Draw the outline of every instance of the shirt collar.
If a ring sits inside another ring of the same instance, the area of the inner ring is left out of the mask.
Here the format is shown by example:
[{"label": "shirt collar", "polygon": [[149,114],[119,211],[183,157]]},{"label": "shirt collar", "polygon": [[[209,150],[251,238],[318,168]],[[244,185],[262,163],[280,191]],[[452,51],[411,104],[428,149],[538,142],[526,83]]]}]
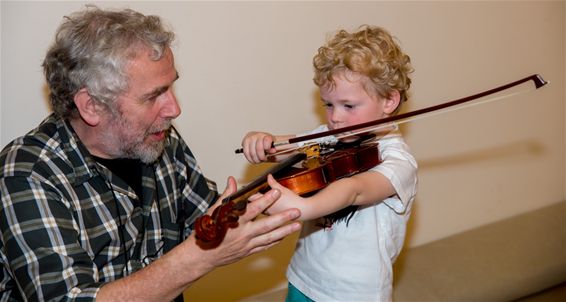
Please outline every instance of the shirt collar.
[{"label": "shirt collar", "polygon": [[99,174],[96,166],[96,162],[73,129],[68,120],[57,118],[52,115],[50,117],[53,121],[57,129],[58,134],[60,135],[61,147],[73,170],[72,174],[68,176],[69,181],[75,186],[85,182]]}]

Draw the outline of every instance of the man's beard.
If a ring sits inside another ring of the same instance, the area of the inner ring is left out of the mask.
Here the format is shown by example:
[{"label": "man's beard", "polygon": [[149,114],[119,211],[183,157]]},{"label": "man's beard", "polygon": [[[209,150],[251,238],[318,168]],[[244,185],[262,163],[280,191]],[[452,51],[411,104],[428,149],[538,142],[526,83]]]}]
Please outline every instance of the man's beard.
[{"label": "man's beard", "polygon": [[[147,143],[142,140],[147,137],[148,133],[144,135],[136,137],[136,141],[124,142],[122,146],[122,151],[126,158],[138,159],[142,162],[146,164],[150,164],[156,161],[160,157],[163,152],[165,144],[165,138],[164,140]],[[167,137],[169,132],[169,129],[165,130]]]},{"label": "man's beard", "polygon": [[[114,150],[112,153],[115,158],[122,158],[137,159],[146,164],[154,163],[160,157],[164,150],[166,141],[168,137],[171,126],[171,120],[167,121],[157,127],[153,127],[140,133],[139,125],[134,125],[126,120],[122,114],[118,114],[112,123],[110,128],[106,133],[105,141],[109,150]],[[160,131],[165,131],[165,139],[158,141],[145,142],[145,139],[153,133]]]}]

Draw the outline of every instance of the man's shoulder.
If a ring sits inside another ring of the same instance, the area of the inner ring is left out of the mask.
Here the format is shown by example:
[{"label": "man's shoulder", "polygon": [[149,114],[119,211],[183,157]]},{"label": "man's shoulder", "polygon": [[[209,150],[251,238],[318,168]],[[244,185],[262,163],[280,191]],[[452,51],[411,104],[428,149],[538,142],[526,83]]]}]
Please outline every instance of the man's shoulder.
[{"label": "man's shoulder", "polygon": [[0,153],[0,177],[13,176],[21,175],[22,176],[32,173],[39,167],[45,164],[50,165],[54,162],[60,161],[60,159],[65,158],[59,127],[60,121],[51,116],[43,121],[35,128],[26,134],[15,139],[5,146]]}]

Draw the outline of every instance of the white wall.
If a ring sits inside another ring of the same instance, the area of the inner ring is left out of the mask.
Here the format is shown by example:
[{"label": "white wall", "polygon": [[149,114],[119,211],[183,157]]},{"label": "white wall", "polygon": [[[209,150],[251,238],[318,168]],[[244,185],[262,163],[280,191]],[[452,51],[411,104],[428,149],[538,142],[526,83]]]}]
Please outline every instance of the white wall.
[{"label": "white wall", "polygon": [[[411,98],[405,110],[413,110],[480,92],[539,72],[550,84],[540,89],[495,102],[412,122],[402,127],[419,163],[419,191],[407,242],[407,246],[415,246],[481,225],[545,206],[565,199],[565,44],[565,1],[502,1],[374,2],[370,1],[282,2],[98,2],[101,7],[130,7],[144,12],[162,16],[177,32],[176,60],[180,75],[176,90],[183,112],[176,124],[197,156],[204,171],[223,189],[227,175],[236,176],[243,185],[267,167],[250,167],[242,157],[233,153],[246,131],[259,129],[280,133],[292,133],[312,128],[322,121],[311,69],[312,56],[328,35],[338,28],[354,29],[364,23],[384,26],[397,36],[411,57],[416,69]],[[46,89],[40,65],[62,16],[83,6],[84,2],[1,2],[1,61],[0,146],[34,127],[48,112]],[[286,281],[283,275],[295,238],[291,237],[270,251],[219,270],[199,281],[189,292],[193,300],[231,301],[277,287]]]}]

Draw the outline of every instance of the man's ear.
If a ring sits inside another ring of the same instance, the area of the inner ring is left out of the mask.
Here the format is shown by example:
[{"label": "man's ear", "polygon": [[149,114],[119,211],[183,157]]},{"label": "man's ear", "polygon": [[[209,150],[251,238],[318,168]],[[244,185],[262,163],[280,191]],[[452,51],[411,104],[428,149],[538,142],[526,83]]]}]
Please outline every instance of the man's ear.
[{"label": "man's ear", "polygon": [[383,109],[384,113],[389,114],[387,115],[394,113],[397,109],[399,106],[401,101],[400,99],[400,95],[399,91],[395,90],[394,90],[390,93],[389,98],[388,98],[384,100],[384,107]]},{"label": "man's ear", "polygon": [[96,101],[91,97],[86,88],[82,88],[75,94],[74,98],[74,102],[78,110],[80,116],[83,121],[90,126],[96,126],[100,121],[100,107]]}]

